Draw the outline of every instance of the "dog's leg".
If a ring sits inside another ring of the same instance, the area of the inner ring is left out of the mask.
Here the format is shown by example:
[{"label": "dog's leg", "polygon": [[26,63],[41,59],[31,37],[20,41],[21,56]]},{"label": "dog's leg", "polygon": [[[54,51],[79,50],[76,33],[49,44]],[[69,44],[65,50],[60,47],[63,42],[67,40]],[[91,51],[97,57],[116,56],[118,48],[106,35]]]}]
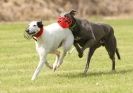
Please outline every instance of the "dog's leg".
[{"label": "dog's leg", "polygon": [[32,77],[32,80],[34,80],[38,75],[42,68],[45,63],[46,59],[42,58],[40,58],[40,61]]},{"label": "dog's leg", "polygon": [[55,64],[54,62],[53,68],[54,72],[63,62],[63,60],[66,55],[66,53],[68,52],[64,51],[63,52],[59,58],[59,59]]},{"label": "dog's leg", "polygon": [[71,54],[74,50],[76,48],[72,48],[71,50],[67,52],[67,54]]},{"label": "dog's leg", "polygon": [[38,65],[33,75],[31,80],[35,80],[35,78],[36,78],[43,67],[44,63],[45,65],[46,59],[46,54],[44,49],[43,48],[39,48],[38,50],[37,48],[38,55],[39,53],[39,58],[40,60]]},{"label": "dog's leg", "polygon": [[86,74],[89,68],[90,61],[93,54],[96,49],[96,48],[93,47],[89,49],[88,56],[85,69],[84,70],[84,74]]},{"label": "dog's leg", "polygon": [[116,41],[114,41],[113,37],[110,37],[107,41],[106,40],[105,47],[107,51],[112,62],[112,70],[115,70],[115,57],[116,45]]},{"label": "dog's leg", "polygon": [[95,46],[93,45],[97,42],[93,39],[89,39],[91,40],[88,40],[81,50],[81,54],[83,54],[83,53],[86,48],[91,48],[89,47]]},{"label": "dog's leg", "polygon": [[[56,68],[58,68],[63,62],[63,60],[66,55],[67,51],[65,50],[64,50],[58,61],[57,66]],[[57,69],[55,69],[55,70],[56,70]]]},{"label": "dog's leg", "polygon": [[112,70],[115,71],[115,57],[110,59],[112,60]]},{"label": "dog's leg", "polygon": [[57,67],[58,68],[63,62],[64,57],[66,56],[67,52],[71,47],[73,44],[73,37],[69,36],[71,37],[67,38],[67,39],[64,43],[62,47],[63,47],[63,52],[59,59],[57,64],[56,68],[53,68],[55,71]]},{"label": "dog's leg", "polygon": [[112,61],[112,69],[114,72],[115,68],[115,53],[117,48],[116,47],[116,41],[115,37],[112,37],[111,41],[110,42],[112,41],[112,47],[110,47],[110,51],[111,49],[110,53],[110,57]]},{"label": "dog's leg", "polygon": [[73,44],[73,41],[74,39],[72,35],[69,35],[68,39],[67,37],[66,40],[65,39],[62,45],[63,49],[63,53],[62,54],[59,58],[57,65],[56,64],[55,68],[53,68],[54,72],[63,62],[63,60],[66,55],[68,50],[70,49]]},{"label": "dog's leg", "polygon": [[79,47],[78,43],[74,43],[74,45],[78,53],[78,55],[81,59],[83,56],[83,52],[82,52],[80,47]]},{"label": "dog's leg", "polygon": [[112,62],[112,69],[114,72],[115,68],[115,51],[107,50],[110,58]]},{"label": "dog's leg", "polygon": [[48,68],[51,69],[52,69],[52,65],[51,67],[50,64],[46,61],[45,63]]},{"label": "dog's leg", "polygon": [[56,51],[58,50],[54,51],[54,54],[56,54],[56,59],[53,65],[53,70],[55,71],[57,67],[58,62],[60,55],[60,51]]}]

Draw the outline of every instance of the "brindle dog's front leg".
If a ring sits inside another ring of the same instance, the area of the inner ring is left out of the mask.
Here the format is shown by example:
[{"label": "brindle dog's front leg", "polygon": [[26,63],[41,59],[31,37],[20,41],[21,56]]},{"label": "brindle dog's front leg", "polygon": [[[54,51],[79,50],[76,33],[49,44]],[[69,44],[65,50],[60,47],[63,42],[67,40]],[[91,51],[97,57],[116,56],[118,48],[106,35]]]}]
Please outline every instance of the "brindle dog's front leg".
[{"label": "brindle dog's front leg", "polygon": [[78,43],[74,43],[74,45],[78,53],[78,55],[81,59],[83,56],[83,52],[82,52],[80,47]]}]

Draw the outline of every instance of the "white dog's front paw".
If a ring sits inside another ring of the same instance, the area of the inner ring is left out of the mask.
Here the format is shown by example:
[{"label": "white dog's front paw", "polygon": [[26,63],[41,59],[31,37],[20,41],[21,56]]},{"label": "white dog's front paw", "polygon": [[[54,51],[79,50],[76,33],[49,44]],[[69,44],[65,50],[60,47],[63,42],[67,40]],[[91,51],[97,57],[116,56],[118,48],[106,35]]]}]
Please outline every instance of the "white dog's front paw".
[{"label": "white dog's front paw", "polygon": [[33,77],[30,79],[33,81],[36,79]]},{"label": "white dog's front paw", "polygon": [[36,78],[36,76],[32,76],[31,80],[34,81]]}]

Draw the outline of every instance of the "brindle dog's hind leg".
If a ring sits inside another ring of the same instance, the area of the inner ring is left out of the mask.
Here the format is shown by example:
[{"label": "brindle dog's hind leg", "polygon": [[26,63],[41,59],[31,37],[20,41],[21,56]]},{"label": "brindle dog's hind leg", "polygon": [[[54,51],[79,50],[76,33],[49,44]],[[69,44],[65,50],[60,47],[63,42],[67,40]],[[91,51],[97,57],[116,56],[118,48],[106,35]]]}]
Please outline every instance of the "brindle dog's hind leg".
[{"label": "brindle dog's hind leg", "polygon": [[108,53],[110,58],[112,61],[112,70],[115,70],[115,58],[116,44],[116,40],[114,36],[111,36],[108,40],[107,42],[106,40],[105,47]]}]

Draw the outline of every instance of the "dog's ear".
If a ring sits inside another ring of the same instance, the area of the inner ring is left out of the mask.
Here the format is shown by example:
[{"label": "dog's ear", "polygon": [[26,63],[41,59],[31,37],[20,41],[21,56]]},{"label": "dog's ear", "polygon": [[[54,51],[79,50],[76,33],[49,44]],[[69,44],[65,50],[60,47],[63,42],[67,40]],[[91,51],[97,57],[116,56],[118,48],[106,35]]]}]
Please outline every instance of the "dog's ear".
[{"label": "dog's ear", "polygon": [[38,21],[37,24],[37,25],[39,28],[43,27],[43,25],[42,21]]},{"label": "dog's ear", "polygon": [[70,13],[72,16],[76,16],[75,15],[77,11],[75,10],[71,10]]}]

